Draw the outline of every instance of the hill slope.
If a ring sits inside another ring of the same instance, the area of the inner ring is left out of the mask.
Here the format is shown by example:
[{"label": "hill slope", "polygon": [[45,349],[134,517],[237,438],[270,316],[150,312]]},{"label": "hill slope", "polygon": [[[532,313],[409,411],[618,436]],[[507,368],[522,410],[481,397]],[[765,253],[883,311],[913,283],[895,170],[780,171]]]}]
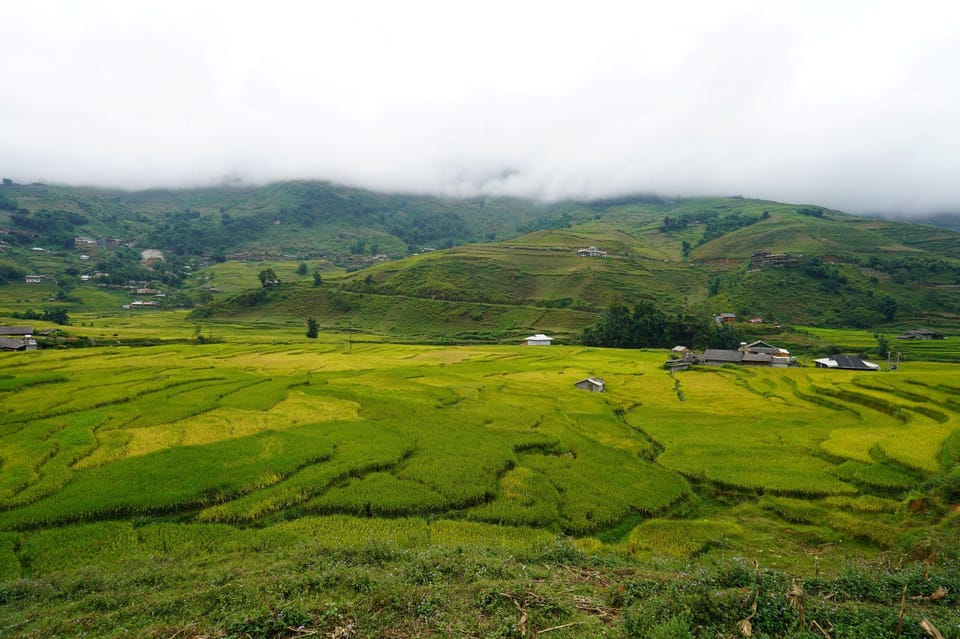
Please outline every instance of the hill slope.
[{"label": "hill slope", "polygon": [[[474,334],[490,338],[509,338],[538,329],[571,335],[610,304],[650,301],[667,310],[691,309],[701,314],[729,312],[797,323],[868,327],[907,317],[951,330],[960,312],[959,234],[947,229],[853,216],[820,207],[735,198],[666,199],[642,196],[590,202],[539,203],[509,199],[458,200],[414,195],[382,194],[317,182],[289,182],[265,186],[129,193],[37,185],[2,187],[7,246],[0,256],[0,266],[13,282],[29,271],[54,276],[60,286],[46,289],[79,311],[99,303],[79,277],[86,271],[110,271],[110,284],[153,280],[169,287],[167,303],[194,305],[257,285],[256,270],[274,265],[257,260],[289,260],[276,270],[291,273],[298,260],[311,260],[310,270],[323,270],[323,293],[312,292],[308,273],[285,277],[279,290],[217,301],[201,311],[204,318],[269,318],[298,323],[313,315],[329,326],[349,323],[390,335],[442,339]],[[73,247],[74,236],[121,237],[138,249],[147,246],[165,251],[166,262],[141,266],[137,250]],[[778,268],[750,263],[752,253],[762,250],[789,255]],[[247,267],[229,270],[210,263],[231,256]],[[592,245],[608,253],[606,257],[580,257],[576,250]],[[80,251],[91,253],[88,263],[80,262]],[[30,250],[48,239],[47,250]]]}]

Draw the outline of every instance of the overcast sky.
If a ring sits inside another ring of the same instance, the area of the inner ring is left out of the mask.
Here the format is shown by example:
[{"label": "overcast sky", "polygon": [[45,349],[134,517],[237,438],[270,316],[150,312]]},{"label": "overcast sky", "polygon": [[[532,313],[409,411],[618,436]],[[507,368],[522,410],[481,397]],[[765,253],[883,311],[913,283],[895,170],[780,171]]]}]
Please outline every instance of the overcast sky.
[{"label": "overcast sky", "polygon": [[440,1],[364,2],[41,1],[0,0],[0,175],[24,182],[38,181],[130,187],[210,185],[232,175],[254,183],[291,178],[320,178],[374,188],[462,195],[507,194],[553,199],[653,192],[671,195],[732,194],[820,204],[862,213],[960,211],[960,2],[852,1],[558,2]]}]

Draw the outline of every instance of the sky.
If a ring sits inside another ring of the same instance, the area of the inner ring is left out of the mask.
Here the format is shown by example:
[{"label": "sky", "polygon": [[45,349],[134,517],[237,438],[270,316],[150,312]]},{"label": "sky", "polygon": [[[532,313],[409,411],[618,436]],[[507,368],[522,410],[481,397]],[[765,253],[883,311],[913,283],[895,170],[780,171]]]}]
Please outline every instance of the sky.
[{"label": "sky", "polygon": [[548,200],[654,193],[671,196],[737,195],[820,205],[866,214],[960,212],[960,3],[952,1],[635,1],[376,1],[324,2],[0,0],[0,175],[16,180],[129,188],[202,186],[232,181],[260,183],[286,179],[324,179],[367,188],[458,196],[521,196]]}]

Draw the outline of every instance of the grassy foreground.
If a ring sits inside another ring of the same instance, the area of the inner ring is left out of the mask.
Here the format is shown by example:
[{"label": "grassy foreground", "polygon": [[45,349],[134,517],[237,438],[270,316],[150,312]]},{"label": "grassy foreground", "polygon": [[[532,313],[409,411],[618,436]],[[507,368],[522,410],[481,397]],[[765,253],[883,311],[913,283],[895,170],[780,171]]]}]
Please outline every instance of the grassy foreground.
[{"label": "grassy foreground", "polygon": [[[960,501],[960,366],[916,363],[898,373],[728,368],[695,370],[671,376],[660,368],[666,353],[559,347],[424,347],[286,336],[283,343],[224,343],[3,354],[0,360],[0,636],[356,636],[732,637],[771,636],[875,637],[924,637],[920,622],[928,618],[947,637],[959,637],[958,508]],[[609,392],[592,395],[573,386],[588,374],[605,378]]]}]

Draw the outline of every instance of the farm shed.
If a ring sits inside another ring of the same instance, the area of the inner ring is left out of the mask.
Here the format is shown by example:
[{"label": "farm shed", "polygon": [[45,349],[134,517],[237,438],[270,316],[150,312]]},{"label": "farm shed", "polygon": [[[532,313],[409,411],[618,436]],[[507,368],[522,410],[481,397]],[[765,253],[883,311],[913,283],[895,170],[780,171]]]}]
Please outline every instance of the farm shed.
[{"label": "farm shed", "polygon": [[911,329],[899,335],[896,339],[905,340],[923,340],[944,339],[944,335],[925,329]]},{"label": "farm shed", "polygon": [[842,355],[837,354],[827,358],[823,358],[815,360],[815,364],[817,368],[832,368],[846,370],[866,370],[875,371],[880,369],[879,365],[864,360],[856,356]]},{"label": "farm shed", "polygon": [[593,392],[604,392],[605,388],[605,383],[602,379],[594,377],[589,377],[575,383],[576,388]]},{"label": "farm shed", "polygon": [[26,275],[25,280],[26,283],[43,283],[47,277],[45,275]]},{"label": "farm shed", "polygon": [[552,345],[552,338],[547,336],[544,334],[541,333],[533,335],[527,337],[523,340],[525,344],[529,346],[540,345]]}]

